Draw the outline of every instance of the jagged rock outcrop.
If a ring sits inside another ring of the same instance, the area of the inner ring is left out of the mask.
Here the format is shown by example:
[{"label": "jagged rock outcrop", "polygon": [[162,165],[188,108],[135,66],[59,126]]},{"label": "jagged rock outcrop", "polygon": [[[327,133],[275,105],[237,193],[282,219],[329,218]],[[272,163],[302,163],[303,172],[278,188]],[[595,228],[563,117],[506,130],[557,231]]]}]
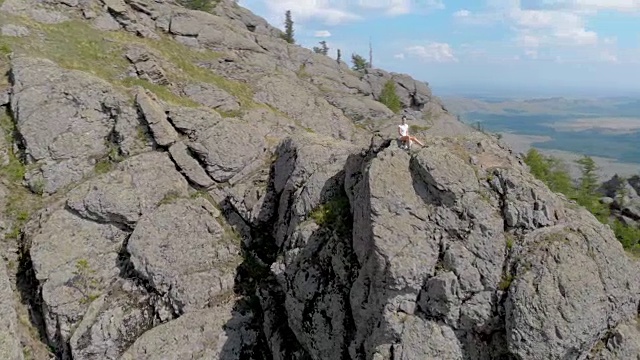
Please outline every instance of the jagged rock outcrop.
[{"label": "jagged rock outcrop", "polygon": [[[0,358],[23,359],[13,292],[6,279],[18,278],[23,303],[28,304],[35,333],[62,360],[119,359],[391,360],[454,359],[626,359],[640,356],[637,325],[640,285],[637,262],[627,256],[611,231],[578,205],[548,190],[510,150],[456,120],[422,81],[376,68],[354,73],[346,64],[283,41],[279,30],[231,1],[221,0],[211,13],[184,9],[171,0],[5,0],[0,7],[0,20],[11,19],[28,31],[5,26],[12,49],[8,83],[7,116],[17,129],[7,134],[2,166],[11,165],[13,177],[0,179],[14,191],[24,182],[37,195],[15,192],[5,199],[8,221],[6,241],[19,250],[19,271],[5,278],[0,260]],[[46,29],[57,26],[100,33],[86,44],[105,51],[80,65],[47,59]],[[427,145],[407,152],[397,145],[397,115],[377,100],[387,80],[393,82],[414,131]],[[87,66],[108,64],[108,70],[88,74]],[[637,179],[627,181],[628,193],[638,192]],[[34,28],[16,15],[49,25]],[[21,41],[35,41],[39,46],[21,47]],[[21,201],[35,208],[15,210]],[[605,190],[613,204],[618,193]]]},{"label": "jagged rock outcrop", "polygon": [[634,226],[640,226],[640,197],[637,192],[640,191],[640,176],[633,176],[627,179],[624,179],[615,174],[611,179],[605,182],[600,186],[599,190],[603,197],[600,201],[610,206],[614,216],[627,225]]}]

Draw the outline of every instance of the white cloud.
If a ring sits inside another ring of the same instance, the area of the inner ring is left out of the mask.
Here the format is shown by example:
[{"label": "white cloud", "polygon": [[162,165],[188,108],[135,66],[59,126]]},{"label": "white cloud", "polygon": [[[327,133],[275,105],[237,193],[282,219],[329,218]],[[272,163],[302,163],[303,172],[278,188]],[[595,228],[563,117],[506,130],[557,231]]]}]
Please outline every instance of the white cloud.
[{"label": "white cloud", "polygon": [[314,36],[315,37],[330,37],[331,35],[331,33],[329,31],[325,30],[321,30],[319,31],[315,31]]},{"label": "white cloud", "polygon": [[405,49],[407,53],[418,57],[425,61],[442,62],[457,62],[458,60],[454,55],[452,49],[448,43],[442,43],[433,42],[426,45],[418,45],[409,47]]},{"label": "white cloud", "polygon": [[[304,22],[310,20],[317,20],[322,22],[327,25],[333,25],[360,20],[363,17],[342,6],[335,6],[339,4],[334,4],[327,0],[262,0],[265,4],[270,14],[268,21],[277,26],[282,24],[284,20],[284,14],[287,10],[291,11],[294,23],[299,22]],[[275,21],[270,19],[278,19]]]},{"label": "white cloud", "polygon": [[400,54],[396,54],[395,53],[394,58],[403,60],[404,58],[405,60],[405,56],[404,53],[398,53]]},{"label": "white cloud", "polygon": [[520,34],[520,35],[517,39],[517,43],[521,46],[527,48],[535,48],[539,47],[542,41],[540,37],[532,35],[526,34]]},{"label": "white cloud", "polygon": [[566,40],[567,44],[584,45],[595,45],[598,41],[598,37],[597,33],[593,31],[589,31],[583,28],[574,28],[576,29],[559,30],[554,33],[555,37],[560,40]]},{"label": "white cloud", "polygon": [[266,17],[268,21],[276,26],[281,27],[284,20],[285,11],[290,10],[295,23],[304,23],[310,21],[318,21],[328,25],[336,25],[363,20],[369,16],[381,13],[388,16],[394,16],[408,14],[413,14],[422,10],[435,10],[444,8],[443,0],[357,0],[353,1],[331,0],[253,0],[253,2],[264,4],[268,13]]},{"label": "white cloud", "polygon": [[457,11],[452,14],[455,20],[466,24],[475,25],[488,25],[496,23],[502,19],[503,15],[497,12],[472,12],[466,9],[462,9]]},{"label": "white cloud", "polygon": [[[535,49],[545,46],[550,47],[579,46],[594,45],[600,42],[598,34],[586,26],[586,19],[588,12],[575,7],[571,9],[558,5],[558,0],[530,0],[525,3],[530,7],[525,9],[518,0],[487,0],[489,7],[488,11],[473,13],[467,10],[460,10],[453,15],[458,20],[468,24],[494,24],[502,21],[515,32],[514,40],[517,45],[526,49]],[[578,3],[583,1],[592,2],[596,0],[560,0],[565,2],[570,1]],[[630,1],[640,1],[640,0],[626,0]]]},{"label": "white cloud", "polygon": [[580,11],[608,11],[631,12],[635,12],[640,11],[640,0],[542,0],[543,4],[552,6],[557,8],[572,9]]},{"label": "white cloud", "polygon": [[600,59],[605,62],[617,63],[618,62],[618,58],[616,55],[606,51],[605,51],[600,54]]},{"label": "white cloud", "polygon": [[445,7],[442,0],[422,0],[419,5],[418,2],[411,0],[358,0],[358,4],[360,8],[366,9],[383,11],[386,14],[392,16],[407,14],[422,10],[435,10],[444,9]]},{"label": "white cloud", "polygon": [[[518,8],[513,8],[508,13],[508,19],[512,21],[520,35],[518,38],[522,44],[522,38],[532,40],[531,33],[536,33],[535,47],[540,46],[541,42],[550,45],[591,45],[598,42],[598,37],[597,33],[586,29],[583,17],[575,13],[567,11],[551,10],[525,10]],[[524,47],[530,47],[532,41],[524,41]]]}]

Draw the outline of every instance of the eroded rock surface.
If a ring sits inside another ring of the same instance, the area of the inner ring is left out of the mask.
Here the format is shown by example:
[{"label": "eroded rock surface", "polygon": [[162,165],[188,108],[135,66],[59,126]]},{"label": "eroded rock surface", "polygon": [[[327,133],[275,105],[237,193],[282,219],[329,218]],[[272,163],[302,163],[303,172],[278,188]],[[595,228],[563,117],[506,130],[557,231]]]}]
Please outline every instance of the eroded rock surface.
[{"label": "eroded rock surface", "polygon": [[[80,181],[92,173],[96,161],[109,155],[110,151],[118,151],[119,143],[124,145],[122,151],[126,153],[135,149],[133,128],[138,121],[136,113],[125,97],[114,91],[111,85],[90,75],[77,71],[65,71],[49,60],[21,57],[12,60],[11,70],[13,82],[11,97],[11,108],[22,143],[27,162],[36,164],[36,168],[27,173],[26,178],[32,190],[37,192],[54,193],[69,185]],[[119,139],[111,139],[113,133],[119,133]]]},{"label": "eroded rock surface", "polygon": [[[6,104],[17,131],[0,143],[3,167],[21,160],[28,165],[24,179],[42,208],[16,213],[16,199],[8,187],[3,201],[21,230],[4,237],[10,247],[19,248],[19,275],[5,276],[0,262],[0,358],[23,359],[14,294],[7,279],[20,276],[24,303],[30,307],[34,327],[59,359],[209,359],[348,360],[631,359],[639,357],[637,320],[640,295],[637,262],[626,255],[609,227],[533,178],[524,164],[509,149],[454,119],[424,82],[377,68],[355,73],[344,63],[283,41],[282,32],[232,1],[221,0],[211,13],[184,9],[171,0],[5,0],[0,7],[4,33],[12,41],[36,41],[47,26],[30,27],[30,20],[55,26],[70,19],[92,23],[92,31],[108,31],[109,41],[134,34],[139,41],[118,45],[124,73],[109,81],[77,70],[64,69],[49,59],[26,56],[19,46],[5,66],[11,75],[0,90],[0,107]],[[614,180],[604,194],[624,219],[637,220],[634,204],[639,182],[629,178],[621,195]],[[397,147],[397,122],[401,113],[410,116],[414,131],[427,145],[409,152]],[[386,82],[393,82],[404,109],[396,115],[378,100]],[[172,64],[166,46],[185,52],[182,64]],[[124,86],[127,75],[149,82],[145,88]],[[21,186],[3,178],[3,185]]]},{"label": "eroded rock surface", "polygon": [[17,328],[18,324],[18,318],[15,309],[15,301],[14,294],[11,288],[4,261],[0,259],[0,358],[10,360],[23,360],[24,358]]}]

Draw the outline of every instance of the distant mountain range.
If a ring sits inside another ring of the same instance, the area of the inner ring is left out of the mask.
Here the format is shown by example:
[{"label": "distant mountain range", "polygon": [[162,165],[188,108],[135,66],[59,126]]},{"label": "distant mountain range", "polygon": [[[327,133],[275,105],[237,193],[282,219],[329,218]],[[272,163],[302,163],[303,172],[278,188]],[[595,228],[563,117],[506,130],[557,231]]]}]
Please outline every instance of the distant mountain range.
[{"label": "distant mountain range", "polygon": [[495,97],[477,97],[443,96],[441,98],[451,113],[463,116],[470,113],[498,114],[505,115],[511,114],[526,115],[543,115],[543,114],[578,117],[604,116],[609,117],[640,117],[640,98],[628,97],[576,98],[559,97],[514,99]]}]

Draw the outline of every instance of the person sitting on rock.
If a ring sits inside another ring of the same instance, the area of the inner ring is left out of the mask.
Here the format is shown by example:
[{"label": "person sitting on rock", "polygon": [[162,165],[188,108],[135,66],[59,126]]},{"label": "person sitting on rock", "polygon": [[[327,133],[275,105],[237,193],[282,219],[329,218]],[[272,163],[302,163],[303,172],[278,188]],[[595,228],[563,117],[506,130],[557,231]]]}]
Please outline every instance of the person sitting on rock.
[{"label": "person sitting on rock", "polygon": [[401,148],[407,149],[411,149],[412,143],[415,142],[421,146],[425,146],[418,139],[413,136],[409,136],[409,126],[406,122],[406,115],[402,115],[402,124],[398,126],[398,132],[400,136],[399,140],[402,141]]}]

